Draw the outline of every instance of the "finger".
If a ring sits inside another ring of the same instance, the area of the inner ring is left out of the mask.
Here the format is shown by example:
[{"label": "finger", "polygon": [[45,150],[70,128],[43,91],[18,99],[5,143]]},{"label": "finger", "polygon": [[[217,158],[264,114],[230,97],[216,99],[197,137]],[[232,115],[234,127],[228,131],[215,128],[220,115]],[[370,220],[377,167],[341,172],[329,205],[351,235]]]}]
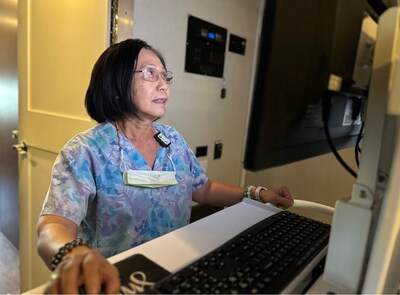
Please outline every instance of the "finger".
[{"label": "finger", "polygon": [[283,186],[275,190],[274,188],[274,191],[273,200],[270,202],[274,204],[279,208],[284,209],[291,207],[293,204],[293,199],[287,187]]},{"label": "finger", "polygon": [[119,274],[118,270],[115,266],[110,264],[111,268],[108,270],[107,270],[105,278],[105,292],[108,294],[113,294],[120,293],[120,287],[121,287]]},{"label": "finger", "polygon": [[279,190],[279,195],[285,197],[289,199],[292,199],[292,196],[290,191],[288,187],[284,186],[281,186]]},{"label": "finger", "polygon": [[87,293],[97,293],[101,291],[108,293],[119,293],[120,288],[120,284],[119,275],[117,268],[109,262],[98,252],[94,252],[84,258],[83,264],[84,282]]},{"label": "finger", "polygon": [[277,204],[284,208],[285,209],[289,208],[289,207],[293,206],[294,201],[293,198],[288,198],[280,196],[279,196],[276,203]]},{"label": "finger", "polygon": [[52,272],[52,275],[51,273],[50,278],[45,288],[44,293],[45,294],[58,294],[60,293],[59,289],[59,285],[60,279],[57,272]]},{"label": "finger", "polygon": [[92,253],[87,255],[82,263],[83,277],[85,289],[88,294],[98,294],[101,290],[103,279],[101,273],[102,273],[101,269],[102,265],[102,257],[96,253]]},{"label": "finger", "polygon": [[79,290],[79,281],[81,274],[81,266],[82,260],[78,258],[72,259],[71,260],[69,256],[65,256],[61,263],[59,265],[59,270],[61,293],[77,294]]}]

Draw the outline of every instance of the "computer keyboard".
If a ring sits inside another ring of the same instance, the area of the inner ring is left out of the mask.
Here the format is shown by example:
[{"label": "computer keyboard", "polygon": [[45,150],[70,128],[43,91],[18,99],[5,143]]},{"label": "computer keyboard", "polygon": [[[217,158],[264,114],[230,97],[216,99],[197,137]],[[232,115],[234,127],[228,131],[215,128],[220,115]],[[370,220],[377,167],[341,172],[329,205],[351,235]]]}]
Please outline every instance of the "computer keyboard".
[{"label": "computer keyboard", "polygon": [[263,293],[280,293],[303,269],[315,257],[327,246],[329,237],[330,225],[287,211],[281,211],[253,225],[216,249],[187,266],[163,279],[155,285],[153,292],[158,293],[192,294]]}]

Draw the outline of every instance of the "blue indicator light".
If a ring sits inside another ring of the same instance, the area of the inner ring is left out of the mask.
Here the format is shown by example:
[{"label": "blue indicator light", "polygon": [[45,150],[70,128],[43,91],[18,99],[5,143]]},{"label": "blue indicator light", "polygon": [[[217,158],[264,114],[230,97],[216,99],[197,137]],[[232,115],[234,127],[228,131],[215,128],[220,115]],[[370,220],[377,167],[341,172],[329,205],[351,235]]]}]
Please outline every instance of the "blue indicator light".
[{"label": "blue indicator light", "polygon": [[209,32],[208,33],[208,37],[211,39],[215,39],[215,33]]}]

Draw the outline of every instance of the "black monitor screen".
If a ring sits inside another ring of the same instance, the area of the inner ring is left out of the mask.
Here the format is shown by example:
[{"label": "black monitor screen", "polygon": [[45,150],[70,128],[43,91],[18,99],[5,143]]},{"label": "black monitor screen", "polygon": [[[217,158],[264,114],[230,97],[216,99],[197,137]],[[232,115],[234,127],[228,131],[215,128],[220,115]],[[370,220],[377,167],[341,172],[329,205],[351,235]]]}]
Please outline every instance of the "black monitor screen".
[{"label": "black monitor screen", "polygon": [[[361,123],[356,111],[359,107],[359,92],[353,96],[352,79],[362,23],[367,5],[366,0],[268,0],[266,2],[259,45],[258,60],[254,86],[253,101],[250,117],[245,157],[245,168],[254,171],[285,164],[330,152],[323,126],[322,115],[322,98],[329,93],[330,108],[329,113],[329,131],[336,148],[341,149],[355,144]],[[340,81],[340,91],[331,93],[329,85],[337,79]]]}]

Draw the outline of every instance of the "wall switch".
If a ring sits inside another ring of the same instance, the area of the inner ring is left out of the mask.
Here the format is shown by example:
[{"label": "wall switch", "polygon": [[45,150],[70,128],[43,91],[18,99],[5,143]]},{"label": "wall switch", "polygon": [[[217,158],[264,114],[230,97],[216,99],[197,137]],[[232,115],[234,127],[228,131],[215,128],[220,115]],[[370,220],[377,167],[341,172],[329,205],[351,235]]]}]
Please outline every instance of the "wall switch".
[{"label": "wall switch", "polygon": [[214,155],[214,159],[218,159],[221,158],[222,154],[223,145],[222,140],[220,140],[215,142]]},{"label": "wall switch", "polygon": [[202,157],[207,156],[208,146],[198,146],[200,147],[196,147],[196,154],[195,152],[196,157]]}]

